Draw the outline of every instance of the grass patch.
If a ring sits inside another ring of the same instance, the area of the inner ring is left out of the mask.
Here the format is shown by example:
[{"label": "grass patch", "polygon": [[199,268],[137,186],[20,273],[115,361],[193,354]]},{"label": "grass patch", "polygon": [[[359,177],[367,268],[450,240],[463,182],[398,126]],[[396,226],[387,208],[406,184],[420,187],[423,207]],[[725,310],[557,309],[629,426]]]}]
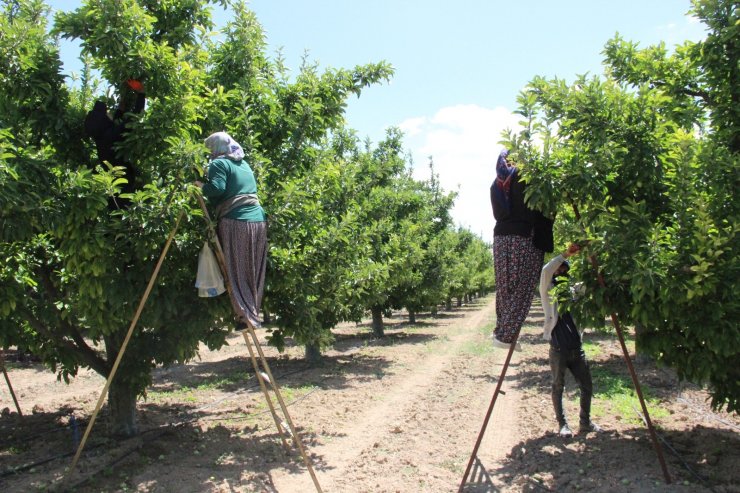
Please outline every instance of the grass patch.
[{"label": "grass patch", "polygon": [[424,348],[427,353],[435,353],[440,350],[449,343],[450,339],[448,336],[443,334],[430,340],[424,344]]},{"label": "grass patch", "polygon": [[447,470],[456,474],[461,474],[464,472],[463,463],[464,459],[457,460],[453,459],[447,459],[438,464],[439,466]]},{"label": "grass patch", "polygon": [[252,378],[252,374],[245,371],[235,371],[225,376],[223,375],[214,375],[206,378],[194,388],[197,390],[202,391],[214,390],[225,387],[242,384]]},{"label": "grass patch", "polygon": [[587,359],[591,360],[603,353],[601,346],[597,343],[592,342],[588,340],[584,340],[582,343],[582,346],[586,355]]},{"label": "grass patch", "polygon": [[480,337],[476,337],[474,340],[468,341],[462,346],[461,353],[476,356],[485,356],[493,352],[494,348],[492,345],[491,338],[492,333],[495,327],[495,320],[491,319],[484,325],[478,328],[477,333]]},{"label": "grass patch", "polygon": [[285,401],[293,401],[302,397],[315,390],[317,386],[310,384],[306,384],[306,385],[294,387],[286,386],[281,386],[280,391]]},{"label": "grass patch", "polygon": [[226,375],[214,375],[204,378],[198,385],[192,386],[183,386],[172,390],[154,391],[148,391],[146,397],[148,401],[155,402],[161,402],[167,400],[175,400],[187,402],[197,402],[196,392],[208,392],[222,389],[231,386],[237,386],[245,383],[254,378],[252,374],[245,371],[235,371]]},{"label": "grass patch", "polygon": [[478,333],[487,337],[490,337],[493,332],[495,328],[495,319],[490,319],[488,323],[479,328]]},{"label": "grass patch", "polygon": [[489,354],[493,352],[494,348],[490,340],[486,339],[482,340],[477,339],[470,341],[466,342],[462,348],[461,353],[468,354],[474,356],[484,356]]},{"label": "grass patch", "polygon": [[10,455],[19,455],[26,451],[28,447],[25,447],[17,445],[12,445],[6,449],[6,452]]},{"label": "grass patch", "polygon": [[[634,424],[642,424],[642,420],[636,411],[641,411],[640,402],[635,392],[630,378],[616,374],[602,367],[591,367],[594,389],[593,414],[600,417],[608,413],[620,416],[623,422]],[[660,406],[660,402],[656,398],[652,397],[649,388],[642,386],[643,394],[651,418],[665,418],[671,414],[666,409]]]},{"label": "grass patch", "polygon": [[195,396],[194,389],[189,387],[180,387],[182,388],[165,391],[149,391],[146,395],[146,400],[155,403],[173,400],[192,403],[197,402],[197,397]]}]

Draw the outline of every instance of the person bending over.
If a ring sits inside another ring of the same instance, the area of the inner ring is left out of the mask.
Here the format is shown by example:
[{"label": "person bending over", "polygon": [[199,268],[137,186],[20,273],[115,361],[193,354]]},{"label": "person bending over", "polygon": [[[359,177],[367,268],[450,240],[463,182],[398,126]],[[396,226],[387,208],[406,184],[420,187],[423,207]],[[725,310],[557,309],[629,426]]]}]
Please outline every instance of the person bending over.
[{"label": "person bending over", "polygon": [[565,252],[555,257],[542,268],[539,289],[545,316],[543,331],[543,337],[550,341],[549,358],[552,375],[552,400],[560,436],[565,437],[573,436],[564,412],[562,401],[565,384],[565,369],[571,372],[580,388],[580,422],[579,433],[593,432],[599,432],[603,430],[590,420],[590,411],[593,388],[591,373],[582,345],[581,335],[570,312],[558,313],[557,300],[552,299],[549,294],[550,290],[567,276],[569,269],[567,258],[578,253],[581,249],[577,244],[571,244]]}]

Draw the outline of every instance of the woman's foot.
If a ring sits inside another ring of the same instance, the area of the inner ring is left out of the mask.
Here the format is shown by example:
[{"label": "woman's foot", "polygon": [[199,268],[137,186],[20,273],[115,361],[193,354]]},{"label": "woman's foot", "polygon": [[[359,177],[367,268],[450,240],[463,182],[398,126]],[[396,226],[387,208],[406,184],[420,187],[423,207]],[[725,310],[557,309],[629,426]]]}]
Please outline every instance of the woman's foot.
[{"label": "woman's foot", "polygon": [[[493,339],[493,346],[497,348],[506,349],[510,349],[512,343],[508,343],[501,341],[494,335],[492,339]],[[517,342],[515,348],[516,351],[521,351],[522,349],[520,343]]]}]

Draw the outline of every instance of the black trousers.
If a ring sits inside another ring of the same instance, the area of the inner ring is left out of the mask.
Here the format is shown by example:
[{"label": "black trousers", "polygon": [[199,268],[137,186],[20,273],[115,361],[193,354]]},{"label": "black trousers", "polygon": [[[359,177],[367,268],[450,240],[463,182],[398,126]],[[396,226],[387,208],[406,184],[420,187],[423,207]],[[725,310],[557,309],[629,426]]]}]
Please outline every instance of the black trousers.
[{"label": "black trousers", "polygon": [[567,423],[562,404],[562,398],[565,385],[565,370],[569,369],[580,387],[580,423],[586,426],[590,421],[590,411],[593,388],[592,379],[589,365],[582,348],[570,350],[559,350],[551,346],[549,352],[549,356],[552,375],[552,400],[557,421],[560,427]]}]

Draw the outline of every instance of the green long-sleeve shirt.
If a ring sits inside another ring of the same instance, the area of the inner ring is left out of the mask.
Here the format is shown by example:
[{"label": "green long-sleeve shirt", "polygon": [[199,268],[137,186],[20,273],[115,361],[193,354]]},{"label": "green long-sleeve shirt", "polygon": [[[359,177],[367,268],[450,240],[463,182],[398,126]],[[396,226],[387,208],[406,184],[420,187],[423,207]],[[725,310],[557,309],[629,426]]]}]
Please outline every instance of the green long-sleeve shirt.
[{"label": "green long-sleeve shirt", "polygon": [[[257,194],[257,187],[253,172],[245,160],[235,162],[225,158],[212,160],[208,167],[207,181],[202,188],[203,194],[208,200],[210,205],[214,208],[226,200],[242,194]],[[236,207],[223,217],[227,218],[251,222],[261,222],[266,220],[265,212],[260,205],[245,205]]]}]

